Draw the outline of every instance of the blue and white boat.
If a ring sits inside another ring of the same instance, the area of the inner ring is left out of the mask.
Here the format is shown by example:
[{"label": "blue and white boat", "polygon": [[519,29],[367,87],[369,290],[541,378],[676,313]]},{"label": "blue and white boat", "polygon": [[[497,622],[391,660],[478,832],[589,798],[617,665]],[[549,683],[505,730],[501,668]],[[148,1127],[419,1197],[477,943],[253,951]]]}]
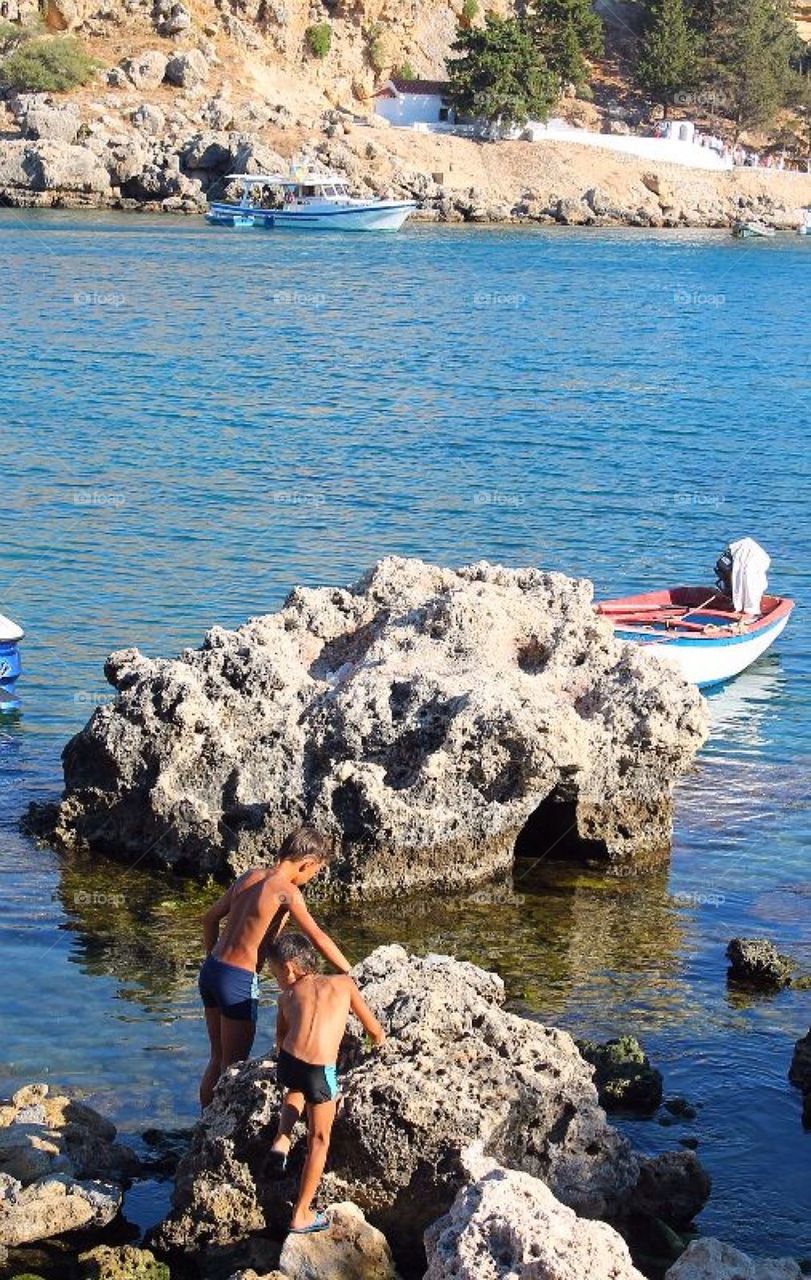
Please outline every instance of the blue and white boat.
[{"label": "blue and white boat", "polygon": [[719,685],[739,674],[770,648],[785,628],[794,605],[790,599],[767,595],[762,596],[759,614],[751,617],[736,611],[730,597],[706,586],[681,586],[602,602],[597,607],[598,613],[609,618],[619,639],[645,646],[648,652],[676,663],[687,680],[703,688]]},{"label": "blue and white boat", "polygon": [[237,202],[213,201],[206,215],[207,220],[216,225],[273,229],[320,229],[350,231],[397,231],[416,207],[416,201],[358,198],[351,196],[346,179],[338,175],[305,173],[287,176],[279,174],[229,175],[225,181],[239,183],[239,198]]},{"label": "blue and white boat", "polygon": [[13,699],[15,684],[21,673],[21,663],[18,645],[25,635],[23,629],[10,619],[0,613],[0,707]]}]

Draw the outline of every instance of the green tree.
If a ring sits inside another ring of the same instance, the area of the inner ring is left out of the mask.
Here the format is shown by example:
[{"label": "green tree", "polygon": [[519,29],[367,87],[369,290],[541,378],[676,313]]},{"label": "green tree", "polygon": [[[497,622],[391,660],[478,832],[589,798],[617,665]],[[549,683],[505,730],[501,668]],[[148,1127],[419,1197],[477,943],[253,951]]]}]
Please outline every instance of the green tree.
[{"label": "green tree", "polygon": [[665,115],[676,94],[690,88],[695,82],[698,72],[698,38],[688,20],[683,0],[656,0],[649,10],[646,27],[640,42],[633,71],[634,79],[642,91],[664,107]]},{"label": "green tree", "polygon": [[21,44],[0,63],[0,82],[7,87],[25,92],[55,92],[66,91],[85,84],[90,80],[99,66],[86,51],[78,40],[72,37],[29,39]]},{"label": "green tree", "polygon": [[592,0],[536,0],[529,9],[527,24],[548,66],[559,78],[561,85],[571,83],[578,87],[587,82],[589,72],[588,59],[601,56],[604,46],[603,22],[593,8]]},{"label": "green tree", "polygon": [[518,20],[487,14],[484,26],[470,29],[460,28],[453,46],[455,57],[448,62],[450,102],[458,113],[505,126],[525,124],[529,118],[544,119],[557,98],[558,86],[556,78],[549,70],[531,35]]},{"label": "green tree", "polygon": [[716,7],[714,26],[708,38],[708,63],[704,79],[718,85],[727,103],[727,111],[741,129],[768,125],[780,109],[790,103],[796,96],[798,75],[792,65],[802,48],[788,0],[720,0]]}]

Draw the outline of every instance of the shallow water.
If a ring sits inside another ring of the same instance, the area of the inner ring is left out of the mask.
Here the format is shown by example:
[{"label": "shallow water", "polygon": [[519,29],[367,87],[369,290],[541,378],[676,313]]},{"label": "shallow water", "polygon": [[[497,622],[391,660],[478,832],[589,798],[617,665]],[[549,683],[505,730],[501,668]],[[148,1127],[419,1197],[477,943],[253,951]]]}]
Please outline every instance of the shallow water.
[{"label": "shallow water", "polygon": [[[700,1228],[759,1253],[811,1254],[811,1136],[801,1129],[799,1095],[785,1080],[793,1042],[811,1023],[811,993],[794,991],[746,1003],[726,991],[724,949],[733,934],[769,934],[811,970],[808,786],[809,728],[807,434],[809,384],[806,306],[811,245],[797,237],[739,244],[724,234],[412,228],[393,238],[216,232],[196,220],[0,212],[0,302],[3,312],[4,565],[0,609],[27,626],[21,710],[0,716],[0,1020],[0,1090],[40,1077],[83,1092],[133,1136],[148,1126],[190,1124],[205,1042],[195,988],[201,891],[145,872],[38,851],[16,828],[29,800],[53,797],[60,787],[59,750],[103,697],[106,653],[129,643],[165,655],[199,642],[205,629],[277,607],[292,583],[349,582],[384,552],[422,555],[451,565],[483,558],[589,575],[602,595],[677,580],[704,580],[726,540],[749,532],[773,553],[772,585],[800,602],[778,649],[711,701],[714,735],[678,795],[672,867],[656,876],[618,882],[552,869],[493,901],[409,902],[395,937],[416,949],[446,950],[500,970],[516,1007],[590,1037],[636,1031],[665,1075],[666,1091],[700,1105],[695,1122],[626,1124],[642,1150],[667,1150],[693,1135],[715,1182]],[[353,957],[393,937],[386,906],[326,918]],[[158,1214],[163,1192],[143,1187],[130,1198],[130,1216],[144,1223]],[[267,990],[259,1047],[272,1037],[272,993]]]}]

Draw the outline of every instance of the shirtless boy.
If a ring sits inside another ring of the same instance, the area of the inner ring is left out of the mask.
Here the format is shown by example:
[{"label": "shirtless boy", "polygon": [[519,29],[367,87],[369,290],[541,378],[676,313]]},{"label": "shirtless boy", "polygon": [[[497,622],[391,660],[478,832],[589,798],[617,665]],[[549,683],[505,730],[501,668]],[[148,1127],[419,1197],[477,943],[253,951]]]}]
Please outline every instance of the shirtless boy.
[{"label": "shirtless boy", "polygon": [[338,1089],[335,1066],[350,1011],[356,1016],[376,1047],[382,1046],[386,1034],[349,976],[323,976],[316,972],[318,961],[312,945],[302,934],[289,932],[268,947],[268,961],[280,987],[277,1015],[278,1081],[285,1090],[278,1131],[270,1152],[279,1172],[284,1171],[295,1124],[306,1109],[308,1129],[308,1147],[290,1227],[292,1233],[308,1234],[326,1230],[330,1224],[325,1214],[313,1212],[312,1203],[325,1167],[336,1108]]},{"label": "shirtless boy", "polygon": [[207,955],[198,977],[211,1047],[210,1058],[200,1086],[200,1099],[203,1109],[210,1103],[218,1078],[228,1066],[248,1057],[255,1038],[258,994],[258,972],[263,966],[268,946],[276,940],[290,917],[332,967],[347,975],[351,963],[309,914],[300,890],[332,860],[332,845],[314,829],[304,826],[285,838],[274,866],[253,868],[244,873],[203,917],[203,931]]}]

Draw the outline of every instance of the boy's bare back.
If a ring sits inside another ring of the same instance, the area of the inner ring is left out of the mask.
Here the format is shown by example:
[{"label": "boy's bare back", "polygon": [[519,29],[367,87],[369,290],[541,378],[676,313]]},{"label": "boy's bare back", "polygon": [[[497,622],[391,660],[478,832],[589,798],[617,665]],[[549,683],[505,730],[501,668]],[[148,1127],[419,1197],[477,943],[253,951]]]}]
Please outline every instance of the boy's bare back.
[{"label": "boy's bare back", "polygon": [[256,970],[259,966],[260,950],[264,942],[274,940],[286,920],[294,896],[301,897],[300,892],[279,867],[257,867],[245,872],[228,891],[228,911],[213,953],[222,962],[246,969]]},{"label": "boy's bare back", "polygon": [[280,1027],[281,1033],[279,1047],[303,1062],[314,1064],[334,1064],[337,1060],[339,1047],[345,1031],[350,1010],[356,988],[352,978],[343,975],[327,976],[315,974],[305,974],[279,996]]}]

